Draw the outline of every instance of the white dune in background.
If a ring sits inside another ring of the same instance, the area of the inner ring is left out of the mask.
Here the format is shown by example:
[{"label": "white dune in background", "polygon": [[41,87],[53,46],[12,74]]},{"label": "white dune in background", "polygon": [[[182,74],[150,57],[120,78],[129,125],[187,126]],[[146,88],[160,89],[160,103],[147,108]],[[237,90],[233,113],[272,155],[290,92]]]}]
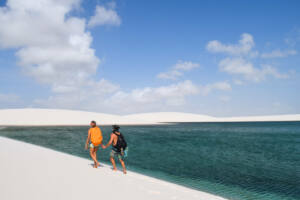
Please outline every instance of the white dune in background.
[{"label": "white dune in background", "polygon": [[101,125],[119,124],[122,125],[130,125],[153,124],[169,122],[232,122],[255,121],[300,121],[300,114],[290,115],[257,116],[243,117],[232,117],[220,118],[197,114],[174,112],[162,112],[146,113],[126,115],[124,116],[107,114],[91,112],[55,109],[38,109],[27,108],[23,109],[4,109],[0,110],[0,126],[26,126],[67,125],[88,125],[91,120],[95,120]]},{"label": "white dune in background", "polygon": [[153,113],[146,113],[136,114],[126,115],[122,117],[130,120],[139,119],[150,122],[210,122],[215,121],[218,119],[210,116],[197,114],[186,113],[174,112],[155,112]]},{"label": "white dune in background", "polygon": [[217,122],[218,121],[223,122],[258,122],[269,121],[273,122],[280,121],[300,121],[300,114],[293,114],[289,115],[279,115],[261,116],[252,116],[240,117],[236,117],[218,118]]},{"label": "white dune in background", "polygon": [[203,192],[194,190],[149,177],[129,171],[126,176],[121,172],[115,172],[111,170],[110,166],[105,165],[97,169],[92,168],[90,160],[85,159],[62,153],[41,147],[1,137],[0,138],[0,158],[1,162],[0,169],[0,199],[3,200],[63,200],[84,200],[101,199],[110,200],[114,199],[135,200],[224,200],[223,198]]},{"label": "white dune in background", "polygon": [[148,124],[148,122],[144,122],[139,119],[132,119],[124,120],[121,116],[117,115],[106,114],[100,113],[81,111],[66,110],[60,109],[38,109],[26,108],[24,109],[6,109],[0,110],[0,125],[9,126],[17,125],[22,127],[22,125],[26,126],[53,125],[89,125],[90,120],[96,120],[100,125],[119,124]]}]

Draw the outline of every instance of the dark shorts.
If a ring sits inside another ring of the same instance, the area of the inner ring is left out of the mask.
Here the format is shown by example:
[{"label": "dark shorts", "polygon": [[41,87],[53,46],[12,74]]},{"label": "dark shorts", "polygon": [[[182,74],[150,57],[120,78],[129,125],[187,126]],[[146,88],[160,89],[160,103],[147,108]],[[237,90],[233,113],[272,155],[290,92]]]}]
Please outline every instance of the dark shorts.
[{"label": "dark shorts", "polygon": [[121,152],[115,151],[117,150],[112,149],[110,153],[110,157],[114,157],[112,158],[116,157],[120,160],[123,160],[123,156],[122,156]]}]

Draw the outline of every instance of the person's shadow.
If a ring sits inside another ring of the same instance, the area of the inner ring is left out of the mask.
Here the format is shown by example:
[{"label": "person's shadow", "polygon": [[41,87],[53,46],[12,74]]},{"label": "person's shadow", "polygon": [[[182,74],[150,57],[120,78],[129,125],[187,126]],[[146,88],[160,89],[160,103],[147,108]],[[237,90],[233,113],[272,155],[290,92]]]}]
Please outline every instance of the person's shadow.
[{"label": "person's shadow", "polygon": [[[87,164],[90,165],[93,169],[94,167],[94,163],[90,163],[92,164]],[[100,164],[98,167],[99,168],[100,167],[104,167],[104,166]]]}]

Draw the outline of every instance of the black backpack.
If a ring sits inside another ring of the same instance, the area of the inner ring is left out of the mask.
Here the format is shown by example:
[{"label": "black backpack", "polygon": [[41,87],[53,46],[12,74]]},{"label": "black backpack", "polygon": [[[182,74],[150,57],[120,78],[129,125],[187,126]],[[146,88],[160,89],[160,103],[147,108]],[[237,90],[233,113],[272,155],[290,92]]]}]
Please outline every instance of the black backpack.
[{"label": "black backpack", "polygon": [[115,146],[117,149],[121,151],[123,148],[123,152],[127,147],[127,144],[125,139],[124,137],[120,132],[120,135],[119,135],[114,132],[114,134],[118,137],[117,142]]}]

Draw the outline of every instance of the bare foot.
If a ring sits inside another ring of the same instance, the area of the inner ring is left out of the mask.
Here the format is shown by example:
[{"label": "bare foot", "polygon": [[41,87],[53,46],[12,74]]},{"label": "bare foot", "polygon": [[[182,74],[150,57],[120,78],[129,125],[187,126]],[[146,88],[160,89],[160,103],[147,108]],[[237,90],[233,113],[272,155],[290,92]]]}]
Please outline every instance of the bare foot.
[{"label": "bare foot", "polygon": [[123,173],[126,174],[127,174],[126,170],[124,170]]},{"label": "bare foot", "polygon": [[113,172],[114,170],[116,173],[117,169],[118,168],[113,168]]}]

